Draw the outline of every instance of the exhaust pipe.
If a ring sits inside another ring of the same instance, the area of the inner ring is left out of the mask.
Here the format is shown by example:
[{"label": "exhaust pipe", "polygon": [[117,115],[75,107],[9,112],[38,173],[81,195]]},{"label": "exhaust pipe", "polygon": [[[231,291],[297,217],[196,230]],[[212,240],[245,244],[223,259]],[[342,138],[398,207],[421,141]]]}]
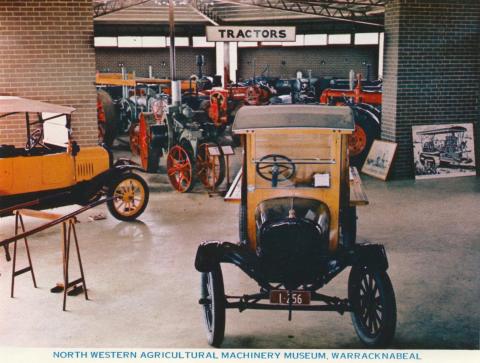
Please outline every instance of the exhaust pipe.
[{"label": "exhaust pipe", "polygon": [[181,81],[173,81],[171,82],[172,92],[172,104],[175,106],[179,106],[182,104],[181,87]]}]

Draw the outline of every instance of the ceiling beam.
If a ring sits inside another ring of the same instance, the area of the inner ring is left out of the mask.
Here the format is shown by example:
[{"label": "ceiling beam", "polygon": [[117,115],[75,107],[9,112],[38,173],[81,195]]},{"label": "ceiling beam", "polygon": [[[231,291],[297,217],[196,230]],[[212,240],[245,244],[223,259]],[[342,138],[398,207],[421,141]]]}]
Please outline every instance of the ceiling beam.
[{"label": "ceiling beam", "polygon": [[93,8],[94,12],[94,18],[124,9],[151,1],[152,0],[109,0],[107,1],[99,2],[95,3]]},{"label": "ceiling beam", "polygon": [[208,15],[206,14],[201,10],[197,7],[197,0],[193,0],[191,4],[192,9],[198,14],[214,25],[216,26],[220,25]]},{"label": "ceiling beam", "polygon": [[210,7],[202,2],[204,1],[192,0],[191,3],[192,8],[200,15],[202,16],[214,25],[216,26],[220,25],[218,23],[218,18],[213,16],[214,14],[210,11],[207,9]]},{"label": "ceiling beam", "polygon": [[242,5],[248,5],[258,7],[311,15],[343,21],[383,27],[383,24],[366,20],[365,19],[372,10],[376,10],[380,11],[384,7],[387,0],[295,0],[224,0],[212,2],[211,0],[196,0],[198,9],[217,21],[221,19],[215,9],[217,4],[228,3]]}]

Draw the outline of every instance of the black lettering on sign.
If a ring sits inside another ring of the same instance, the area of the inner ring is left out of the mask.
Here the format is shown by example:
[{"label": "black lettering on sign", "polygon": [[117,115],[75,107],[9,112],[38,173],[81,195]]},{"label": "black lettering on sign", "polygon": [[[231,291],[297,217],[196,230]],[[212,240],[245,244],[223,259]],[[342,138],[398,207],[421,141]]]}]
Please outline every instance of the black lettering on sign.
[{"label": "black lettering on sign", "polygon": [[219,31],[222,38],[224,37],[224,34],[226,30],[224,29],[218,29],[218,31]]},{"label": "black lettering on sign", "polygon": [[279,37],[282,38],[286,38],[286,30],[279,30]]},{"label": "black lettering on sign", "polygon": [[239,30],[237,34],[237,38],[245,38],[244,34],[242,30]]},{"label": "black lettering on sign", "polygon": [[233,30],[229,29],[228,31],[227,29],[227,38],[233,38],[235,37],[234,34]]},{"label": "black lettering on sign", "polygon": [[251,38],[252,36],[252,30],[247,30],[245,31],[245,35],[247,38]]},{"label": "black lettering on sign", "polygon": [[272,38],[277,38],[277,31],[275,30],[271,30],[271,33],[270,34]]},{"label": "black lettering on sign", "polygon": [[270,34],[269,30],[263,30],[262,33],[262,37],[264,38],[268,38]]},{"label": "black lettering on sign", "polygon": [[261,30],[255,29],[257,30],[254,30],[256,38],[257,37],[259,37],[259,35],[261,31]]}]

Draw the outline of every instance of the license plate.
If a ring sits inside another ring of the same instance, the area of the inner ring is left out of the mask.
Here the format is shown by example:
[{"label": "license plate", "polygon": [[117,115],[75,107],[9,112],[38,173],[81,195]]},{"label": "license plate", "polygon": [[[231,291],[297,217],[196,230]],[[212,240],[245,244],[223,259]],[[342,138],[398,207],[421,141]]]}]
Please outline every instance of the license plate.
[{"label": "license plate", "polygon": [[311,301],[311,293],[308,291],[291,291],[291,296],[288,290],[272,290],[270,293],[270,303],[274,304],[278,304],[287,305],[290,303],[289,299],[291,298],[291,305],[309,305]]}]

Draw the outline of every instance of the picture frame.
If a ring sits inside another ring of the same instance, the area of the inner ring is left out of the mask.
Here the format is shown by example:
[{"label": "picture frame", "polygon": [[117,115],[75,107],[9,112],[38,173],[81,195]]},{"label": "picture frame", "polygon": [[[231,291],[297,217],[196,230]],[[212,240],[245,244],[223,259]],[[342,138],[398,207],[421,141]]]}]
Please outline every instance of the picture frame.
[{"label": "picture frame", "polygon": [[397,147],[397,143],[381,140],[374,140],[372,145],[366,158],[361,170],[363,173],[382,180],[385,181],[387,180],[388,176]]},{"label": "picture frame", "polygon": [[472,176],[476,175],[475,144],[473,123],[452,123],[450,124],[440,124],[412,126],[413,155],[415,175],[415,180],[451,177]]}]

